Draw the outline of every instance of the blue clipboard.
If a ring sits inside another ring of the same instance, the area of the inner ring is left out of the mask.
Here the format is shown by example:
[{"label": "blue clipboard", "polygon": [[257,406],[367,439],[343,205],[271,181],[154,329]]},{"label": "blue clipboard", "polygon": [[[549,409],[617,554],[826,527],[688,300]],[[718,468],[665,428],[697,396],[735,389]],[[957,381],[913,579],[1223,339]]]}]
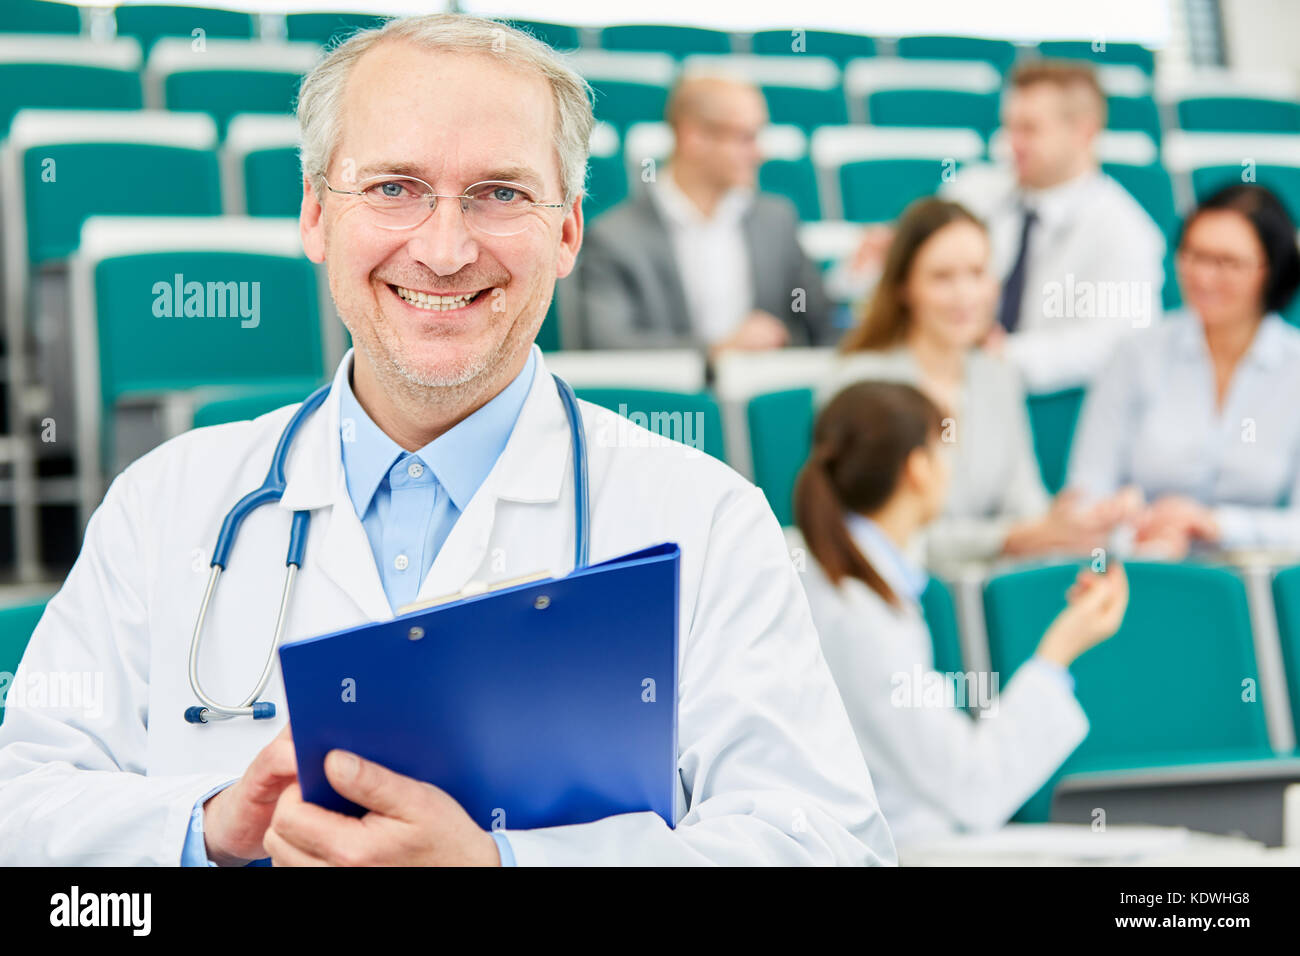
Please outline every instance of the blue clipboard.
[{"label": "blue clipboard", "polygon": [[365,810],[337,794],[324,777],[323,760],[330,749],[341,748],[444,789],[484,828],[526,829],[588,822],[617,814],[651,810],[674,827],[677,784],[677,712],[679,548],[670,542],[584,568],[565,576],[521,584],[370,624],[282,645],[279,652],[303,799],[338,812],[361,815]]}]

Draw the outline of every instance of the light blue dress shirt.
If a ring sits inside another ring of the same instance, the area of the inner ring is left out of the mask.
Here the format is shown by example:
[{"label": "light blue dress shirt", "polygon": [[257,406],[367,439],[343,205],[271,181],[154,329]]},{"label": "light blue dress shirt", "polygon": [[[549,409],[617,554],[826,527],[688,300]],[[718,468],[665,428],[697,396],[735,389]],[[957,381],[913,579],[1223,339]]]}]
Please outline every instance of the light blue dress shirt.
[{"label": "light blue dress shirt", "polygon": [[[900,592],[900,597],[918,605],[922,595],[929,583],[930,578],[926,571],[905,554],[873,520],[855,512],[848,512],[846,522],[852,536],[869,555],[869,559],[884,563],[874,569]],[[1071,673],[1057,663],[1035,654],[1021,666],[1039,668],[1053,675],[1071,694],[1074,690],[1075,681]]]},{"label": "light blue dress shirt", "polygon": [[[504,450],[530,390],[537,365],[534,349],[520,373],[490,401],[416,452],[408,452],[381,430],[356,400],[349,374],[340,398],[340,426],[344,470],[349,495],[366,532],[386,595],[393,610],[416,599],[425,576],[455,523]],[[218,787],[198,801],[182,853],[181,866],[215,865],[207,859],[202,828],[202,802],[224,787]],[[504,866],[516,865],[512,850],[503,832],[492,831]]]},{"label": "light blue dress shirt", "polygon": [[1200,320],[1184,311],[1126,339],[1088,391],[1072,448],[1068,485],[1094,497],[1106,497],[1129,483],[1140,486],[1149,502],[1166,495],[1186,495],[1213,509],[1224,548],[1300,549],[1300,343],[1300,332],[1275,313],[1264,316],[1248,349],[1235,369],[1221,408],[1216,406],[1214,370]]}]

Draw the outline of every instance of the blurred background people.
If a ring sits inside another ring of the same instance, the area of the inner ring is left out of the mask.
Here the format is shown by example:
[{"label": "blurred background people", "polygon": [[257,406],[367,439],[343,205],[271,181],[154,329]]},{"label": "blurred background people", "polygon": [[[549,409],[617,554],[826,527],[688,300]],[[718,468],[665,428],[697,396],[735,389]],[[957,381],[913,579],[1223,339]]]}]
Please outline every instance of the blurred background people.
[{"label": "blurred background people", "polygon": [[669,94],[666,117],[676,140],[670,160],[638,193],[590,223],[574,283],[587,348],[619,348],[703,346],[712,356],[728,349],[764,350],[790,345],[830,344],[830,304],[823,289],[820,271],[802,251],[796,239],[797,213],[787,198],[755,191],[761,157],[757,138],[769,120],[763,95],[751,84],[724,76],[686,75]]},{"label": "blurred background people", "polygon": [[1126,342],[1088,393],[1076,432],[1068,476],[1069,486],[1096,499],[1108,498],[1116,517],[1132,525],[1139,548],[1176,559],[1198,544],[1230,549],[1300,549],[1300,332],[1279,315],[1300,286],[1300,260],[1294,224],[1279,199],[1263,186],[1240,184],[1225,188],[1202,202],[1186,220],[1176,258],[1185,309],[1154,328]]},{"label": "blurred background people", "polygon": [[921,387],[945,412],[944,441],[953,446],[959,480],[951,486],[938,518],[925,533],[925,564],[941,571],[958,562],[1057,551],[1085,552],[1103,543],[1106,530],[1066,495],[1053,502],[1044,487],[1033,447],[1023,390],[1016,369],[1000,357],[976,347],[992,325],[999,290],[990,265],[990,241],[984,226],[962,205],[935,197],[914,201],[900,219],[871,302],[842,341],[834,372],[817,392],[822,404],[848,383],[868,379],[901,381]]},{"label": "blurred background people", "polygon": [[906,556],[915,537],[941,513],[954,468],[942,437],[944,413],[919,390],[901,383],[866,382],[852,385],[833,398],[817,417],[812,452],[798,479],[795,496],[796,522],[812,557],[804,582],[827,660],[847,708],[884,811],[899,848],[925,839],[1000,827],[1045,783],[1088,733],[1089,722],[1075,697],[1068,666],[1080,654],[1114,634],[1123,619],[1128,597],[1126,575],[1116,562],[1103,575],[1084,569],[1066,597],[1068,602],[1044,634],[1034,655],[1015,672],[1002,694],[979,702],[986,712],[973,720],[952,700],[937,705],[925,688],[947,683],[934,669],[932,639],[918,602],[928,576]]},{"label": "blurred background people", "polygon": [[[1165,244],[1159,228],[1128,191],[1099,168],[1096,140],[1106,125],[1107,103],[1093,69],[1084,63],[1041,61],[1024,64],[1012,71],[1004,97],[1002,124],[1011,151],[1012,169],[964,177],[960,170],[944,195],[967,204],[989,224],[996,272],[1003,280],[997,323],[991,330],[990,346],[1001,347],[1020,370],[1029,391],[1042,392],[1086,383],[1094,376],[1121,335],[1159,320]],[[1093,309],[1067,309],[1063,300],[1091,282]],[[1131,295],[1126,301],[1122,286],[1113,300],[1108,290],[1126,283]],[[1128,302],[1128,308],[1109,315],[1109,303]]]}]

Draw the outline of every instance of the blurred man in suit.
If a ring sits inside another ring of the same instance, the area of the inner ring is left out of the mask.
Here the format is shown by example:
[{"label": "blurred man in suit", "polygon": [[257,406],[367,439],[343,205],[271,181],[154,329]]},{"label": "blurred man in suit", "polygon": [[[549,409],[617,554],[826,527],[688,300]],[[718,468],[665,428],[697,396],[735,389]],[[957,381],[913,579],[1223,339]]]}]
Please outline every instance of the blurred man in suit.
[{"label": "blurred man in suit", "polygon": [[1093,69],[1084,63],[1036,60],[1013,70],[1004,99],[1002,124],[1010,148],[1012,168],[961,170],[943,196],[959,201],[986,220],[993,246],[994,265],[1003,282],[998,318],[987,345],[1004,353],[1020,368],[1029,390],[1043,392],[1087,383],[1106,361],[1119,338],[1160,318],[1165,241],[1160,229],[1128,191],[1100,169],[1096,141],[1106,125],[1107,102]]},{"label": "blurred man in suit", "polygon": [[768,119],[762,94],[750,84],[727,77],[695,74],[683,78],[669,96],[666,116],[676,140],[669,164],[645,176],[638,193],[592,222],[570,289],[563,291],[565,308],[576,306],[585,348],[702,347],[712,356],[728,349],[762,350],[791,345],[829,344],[830,312],[818,268],[805,256],[796,241],[797,216],[793,204],[785,198],[755,191],[761,157],[757,140]]}]

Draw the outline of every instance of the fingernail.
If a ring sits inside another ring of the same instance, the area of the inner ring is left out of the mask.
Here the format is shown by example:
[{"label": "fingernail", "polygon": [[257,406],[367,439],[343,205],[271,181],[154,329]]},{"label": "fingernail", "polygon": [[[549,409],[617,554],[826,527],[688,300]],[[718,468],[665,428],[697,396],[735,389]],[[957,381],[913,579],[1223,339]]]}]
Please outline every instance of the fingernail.
[{"label": "fingernail", "polygon": [[359,760],[354,754],[344,751],[337,751],[335,758],[336,768],[341,775],[350,778],[356,776],[359,770],[360,765]]}]

